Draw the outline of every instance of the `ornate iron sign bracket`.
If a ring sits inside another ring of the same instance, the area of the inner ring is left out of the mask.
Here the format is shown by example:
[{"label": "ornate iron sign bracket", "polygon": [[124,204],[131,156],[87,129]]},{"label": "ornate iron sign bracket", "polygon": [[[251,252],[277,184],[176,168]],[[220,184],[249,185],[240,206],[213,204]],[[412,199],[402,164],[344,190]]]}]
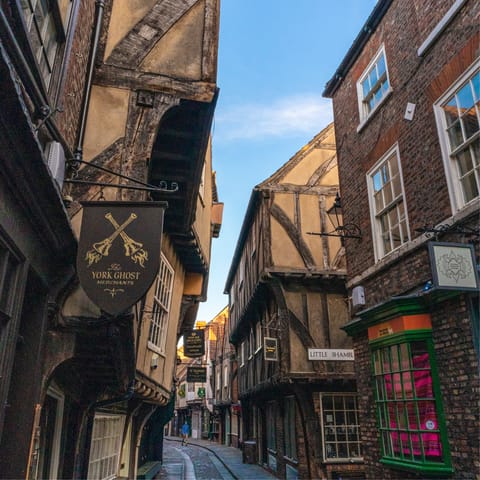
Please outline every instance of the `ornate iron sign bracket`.
[{"label": "ornate iron sign bracket", "polygon": [[426,234],[425,235],[429,238],[435,237],[436,241],[440,235],[451,234],[458,235],[462,235],[467,237],[471,237],[471,241],[478,241],[480,238],[480,228],[474,228],[460,224],[443,224],[435,227],[427,225],[416,229],[417,232]]},{"label": "ornate iron sign bracket", "polygon": [[90,167],[94,168],[118,177],[138,184],[137,186],[133,185],[115,184],[103,182],[99,182],[80,180],[73,178],[64,180],[65,183],[91,185],[116,188],[147,191],[152,192],[173,193],[179,190],[177,182],[171,182],[169,187],[167,182],[162,180],[158,186],[152,185],[131,177],[119,173],[103,167],[81,160],[75,159],[68,162],[74,172],[73,177],[76,177],[80,163]]}]

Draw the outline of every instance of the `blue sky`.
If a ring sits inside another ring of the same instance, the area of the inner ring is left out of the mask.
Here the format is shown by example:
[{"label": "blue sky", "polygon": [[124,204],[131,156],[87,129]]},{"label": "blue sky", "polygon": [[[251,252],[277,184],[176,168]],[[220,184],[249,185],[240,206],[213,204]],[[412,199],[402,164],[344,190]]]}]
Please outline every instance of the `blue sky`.
[{"label": "blue sky", "polygon": [[277,170],[329,123],[333,120],[331,101],[321,96],[326,83],[332,76],[373,9],[377,0],[297,0],[293,2],[285,0],[221,0],[220,35],[217,83],[220,89],[213,127],[213,167],[217,173],[218,200],[225,203],[223,222],[219,238],[213,240],[207,303],[200,304],[198,319],[209,321],[227,305],[228,297],[223,294],[225,283],[252,188]]}]

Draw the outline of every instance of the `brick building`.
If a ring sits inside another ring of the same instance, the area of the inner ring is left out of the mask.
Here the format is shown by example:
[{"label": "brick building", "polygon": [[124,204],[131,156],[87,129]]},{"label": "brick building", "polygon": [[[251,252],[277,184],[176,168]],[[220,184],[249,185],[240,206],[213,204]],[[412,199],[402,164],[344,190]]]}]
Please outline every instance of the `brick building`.
[{"label": "brick building", "polygon": [[362,442],[367,478],[477,478],[480,470],[479,434],[479,298],[478,294],[480,157],[480,4],[472,0],[380,0],[326,87],[323,95],[333,99],[342,205],[345,223],[356,223],[362,230],[362,240],[346,239],[348,290],[352,300],[351,319],[343,328],[354,339],[355,365],[360,399]]}]

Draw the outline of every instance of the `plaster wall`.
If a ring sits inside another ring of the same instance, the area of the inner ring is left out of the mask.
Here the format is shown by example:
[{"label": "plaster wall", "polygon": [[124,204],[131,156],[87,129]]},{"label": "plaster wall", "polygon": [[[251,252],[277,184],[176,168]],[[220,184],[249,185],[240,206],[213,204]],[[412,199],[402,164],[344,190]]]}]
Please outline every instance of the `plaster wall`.
[{"label": "plaster wall", "polygon": [[117,140],[125,135],[125,128],[127,121],[128,112],[129,90],[109,87],[103,87],[94,85],[92,89],[88,115],[86,126],[84,148],[84,161],[90,161]]},{"label": "plaster wall", "polygon": [[204,28],[204,2],[199,2],[188,11],[186,15],[177,21],[173,27],[158,41],[152,50],[145,58],[140,67],[141,70],[153,73],[161,73],[165,75],[192,80],[199,80],[201,77],[203,34]]},{"label": "plaster wall", "polygon": [[206,152],[205,159],[203,181],[203,193],[197,196],[197,202],[195,222],[193,227],[198,236],[203,254],[208,265],[210,261],[211,245],[211,224],[212,202],[212,158],[211,143],[209,142]]},{"label": "plaster wall", "polygon": [[113,49],[126,35],[147,13],[157,2],[157,0],[122,0],[113,2],[112,12],[109,26],[108,35],[105,51],[104,59],[107,59]]},{"label": "plaster wall", "polygon": [[[324,149],[313,149],[309,154],[305,156],[299,164],[284,176],[280,183],[287,183],[301,185],[307,185],[310,178],[321,165],[327,160],[332,157],[333,151]],[[324,184],[323,178],[320,184]]]},{"label": "plaster wall", "polygon": [[298,337],[290,328],[290,368],[291,372],[312,372],[313,370],[311,363],[308,361],[308,357],[307,350]]},{"label": "plaster wall", "polygon": [[304,263],[295,246],[288,235],[286,233],[284,229],[273,217],[271,220],[272,255],[273,265],[294,268],[304,268]]}]

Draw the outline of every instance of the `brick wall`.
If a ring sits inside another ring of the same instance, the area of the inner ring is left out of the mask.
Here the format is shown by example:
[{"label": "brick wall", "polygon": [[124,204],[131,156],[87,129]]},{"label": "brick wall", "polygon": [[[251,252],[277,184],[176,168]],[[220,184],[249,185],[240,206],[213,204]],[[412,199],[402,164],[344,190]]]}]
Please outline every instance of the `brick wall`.
[{"label": "brick wall", "polygon": [[56,119],[60,131],[68,143],[72,150],[74,150],[77,133],[80,111],[83,98],[83,93],[92,32],[92,27],[94,19],[95,5],[95,1],[82,1],[80,3],[72,46],[68,60],[67,74],[63,91],[60,96],[60,105],[64,112],[56,114]]},{"label": "brick wall", "polygon": [[[334,113],[339,163],[340,183],[346,223],[351,222],[359,224],[363,234],[363,241],[347,240],[347,261],[349,278],[357,275],[374,263],[374,257],[367,190],[366,173],[392,145],[398,142],[402,169],[411,236],[416,236],[415,229],[424,225],[438,223],[452,214],[449,199],[431,97],[431,83],[468,43],[472,41],[476,19],[480,18],[480,7],[478,2],[467,2],[466,6],[448,27],[442,37],[423,58],[417,56],[417,49],[425,39],[427,15],[419,15],[412,1],[400,2],[395,0],[384,17],[381,25],[372,35],[360,56],[348,73],[334,96]],[[391,86],[394,92],[373,115],[361,131],[357,133],[359,122],[356,82],[382,44],[385,48]],[[423,8],[435,11],[437,21],[452,2],[426,1],[421,3]],[[407,102],[416,104],[415,116],[412,122],[403,119]]]},{"label": "brick wall", "polygon": [[[361,276],[366,296],[367,308],[380,304],[392,296],[407,295],[420,289],[432,277],[426,243],[399,250],[374,268],[375,263],[366,180],[366,174],[388,149],[398,143],[409,226],[412,240],[420,235],[415,229],[440,223],[453,214],[451,207],[437,129],[432,105],[480,54],[480,39],[478,28],[480,21],[480,2],[467,1],[439,38],[422,57],[418,57],[417,50],[455,1],[442,0],[394,0],[376,30],[334,94],[334,109],[341,190],[345,221],[359,224],[363,233],[363,241],[347,240],[346,247],[349,280]],[[467,479],[479,478],[480,462],[478,434],[480,430],[479,391],[479,364],[472,333],[472,318],[467,296],[462,295],[448,301],[431,305],[432,331],[447,431],[454,471],[450,478]],[[381,455],[379,433],[377,429],[371,369],[371,356],[366,332],[354,337],[355,365],[362,417],[362,442],[367,478],[403,479],[420,478],[419,474],[387,468],[380,463]],[[357,133],[359,118],[356,85],[357,80],[383,44],[385,49],[390,82],[393,92]],[[416,107],[413,121],[403,119],[407,102],[415,103]],[[441,241],[466,242],[467,237],[441,236]],[[478,214],[471,220],[471,226],[478,229]],[[477,241],[476,245],[477,263],[479,254]]]}]

